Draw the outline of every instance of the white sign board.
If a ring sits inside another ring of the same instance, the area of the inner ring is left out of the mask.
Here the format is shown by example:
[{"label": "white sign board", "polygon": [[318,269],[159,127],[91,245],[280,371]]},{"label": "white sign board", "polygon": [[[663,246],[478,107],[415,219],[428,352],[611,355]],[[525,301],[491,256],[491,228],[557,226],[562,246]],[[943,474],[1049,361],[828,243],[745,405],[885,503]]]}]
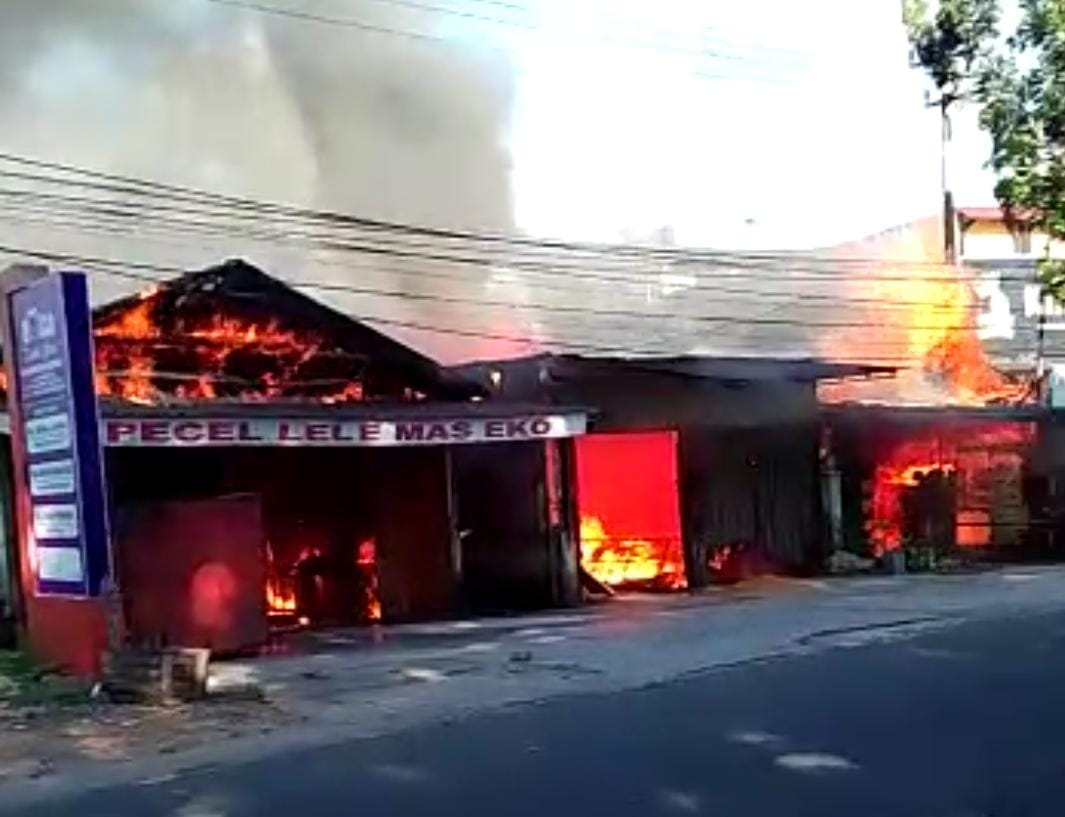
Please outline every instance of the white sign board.
[{"label": "white sign board", "polygon": [[582,413],[565,413],[492,418],[381,420],[235,419],[128,418],[104,420],[104,444],[113,447],[223,447],[242,446],[385,447],[520,441],[571,437],[586,433],[586,416]]}]

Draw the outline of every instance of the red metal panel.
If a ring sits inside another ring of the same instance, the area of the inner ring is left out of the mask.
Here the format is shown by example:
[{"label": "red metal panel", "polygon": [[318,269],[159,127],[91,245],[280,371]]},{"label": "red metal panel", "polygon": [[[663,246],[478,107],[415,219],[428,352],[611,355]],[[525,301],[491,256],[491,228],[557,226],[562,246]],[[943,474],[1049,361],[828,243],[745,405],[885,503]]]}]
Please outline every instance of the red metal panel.
[{"label": "red metal panel", "polygon": [[672,431],[633,433],[593,434],[577,439],[577,463],[580,508],[582,513],[600,516],[616,536],[658,539],[679,539],[680,531],[677,490],[676,432]]},{"label": "red metal panel", "polygon": [[135,641],[141,644],[206,647],[218,652],[234,652],[264,643],[268,633],[264,594],[265,581],[264,542],[260,503],[257,496],[239,496],[207,500],[154,503],[140,507],[123,527],[118,543],[122,586],[131,634]]},{"label": "red metal panel", "polygon": [[576,439],[578,490],[578,503],[581,519],[582,562],[585,569],[604,584],[678,588],[685,584],[677,484],[676,431],[594,434]]}]

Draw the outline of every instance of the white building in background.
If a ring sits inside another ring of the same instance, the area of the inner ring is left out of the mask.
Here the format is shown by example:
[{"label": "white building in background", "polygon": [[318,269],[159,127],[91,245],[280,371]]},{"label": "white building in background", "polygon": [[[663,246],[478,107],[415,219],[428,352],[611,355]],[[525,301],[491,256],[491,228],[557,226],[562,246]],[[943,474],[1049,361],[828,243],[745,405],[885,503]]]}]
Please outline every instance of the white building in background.
[{"label": "white building in background", "polygon": [[1032,266],[1044,256],[1049,246],[1052,257],[1065,258],[1065,242],[1050,239],[1045,232],[1034,230],[1018,218],[1012,226],[1008,223],[1002,210],[996,207],[962,207],[957,210],[959,257],[963,260],[976,262],[1008,260],[1013,261],[1029,261]]},{"label": "white building in background", "polygon": [[1043,258],[1065,259],[1065,242],[1052,239],[1042,230],[1033,230],[1021,217],[1009,221],[998,207],[962,207],[957,210],[957,248],[959,262],[977,271],[976,292],[981,304],[977,325],[980,338],[993,363],[1003,370],[1048,372],[1051,404],[1065,409],[1065,305],[1043,291],[1039,278],[1038,263]]},{"label": "white building in background", "polygon": [[977,320],[978,333],[995,365],[1005,370],[1022,371],[1065,362],[1065,306],[1043,292],[1038,273],[1039,260],[1046,257],[1065,258],[1065,243],[1052,240],[1042,231],[1033,230],[1020,218],[1009,221],[998,207],[962,207],[957,210],[957,250],[959,262],[977,272],[976,293],[982,306]]}]

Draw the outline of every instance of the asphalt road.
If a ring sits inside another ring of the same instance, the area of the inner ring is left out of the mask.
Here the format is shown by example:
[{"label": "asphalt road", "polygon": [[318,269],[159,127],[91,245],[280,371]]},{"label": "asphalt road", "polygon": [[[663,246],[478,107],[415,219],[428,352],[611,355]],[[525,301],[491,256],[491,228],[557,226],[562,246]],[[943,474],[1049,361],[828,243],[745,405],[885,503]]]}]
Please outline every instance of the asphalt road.
[{"label": "asphalt road", "polygon": [[206,768],[174,779],[93,792],[19,812],[23,814],[203,817],[340,815],[366,817],[549,815],[809,815],[813,817],[1023,817],[1065,814],[1065,613],[962,626],[909,640],[847,648],[744,666],[638,691],[564,699],[386,737],[278,756],[249,764]]}]

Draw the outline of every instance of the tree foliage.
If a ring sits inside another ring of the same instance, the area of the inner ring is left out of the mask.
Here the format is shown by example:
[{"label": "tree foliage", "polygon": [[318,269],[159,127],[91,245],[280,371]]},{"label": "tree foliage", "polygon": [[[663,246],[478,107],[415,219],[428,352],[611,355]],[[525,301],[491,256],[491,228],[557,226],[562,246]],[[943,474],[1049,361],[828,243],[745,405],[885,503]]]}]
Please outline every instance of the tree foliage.
[{"label": "tree foliage", "polygon": [[[1019,21],[1011,31],[1001,32],[998,0],[942,0],[934,15],[922,0],[904,0],[903,18],[917,60],[950,105],[957,100],[971,100],[979,106],[981,127],[991,136],[992,148],[988,163],[996,175],[996,196],[1008,215],[1046,231],[1052,238],[1065,239],[1065,0],[1018,0]],[[1047,288],[1060,297],[1065,295],[1065,265],[1044,258],[1043,273]]]},{"label": "tree foliage", "polygon": [[960,100],[968,97],[978,68],[996,38],[999,16],[998,0],[940,0],[934,13],[930,11],[928,0],[903,0],[903,17],[915,61],[928,73],[940,95],[939,104],[945,108]]}]

